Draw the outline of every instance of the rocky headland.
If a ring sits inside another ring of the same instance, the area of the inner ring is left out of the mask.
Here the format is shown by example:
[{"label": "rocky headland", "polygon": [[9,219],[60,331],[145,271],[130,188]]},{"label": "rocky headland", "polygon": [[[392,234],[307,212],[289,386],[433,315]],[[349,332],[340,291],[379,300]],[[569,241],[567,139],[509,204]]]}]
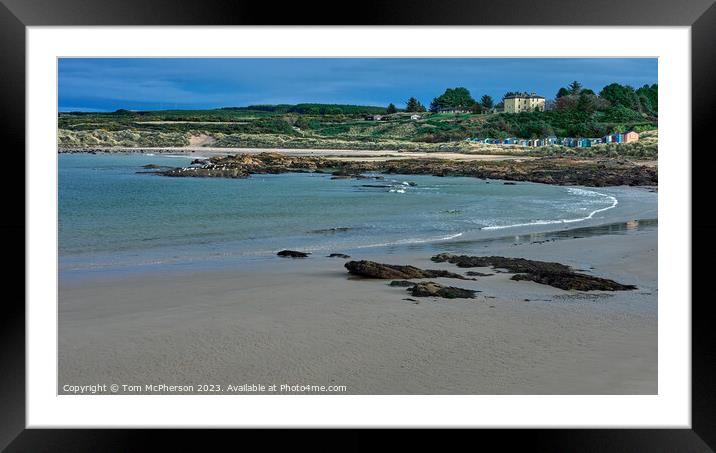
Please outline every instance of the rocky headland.
[{"label": "rocky headland", "polygon": [[549,157],[526,160],[470,161],[425,158],[369,161],[342,160],[311,156],[291,156],[279,153],[260,153],[218,156],[203,160],[195,160],[190,166],[167,169],[156,169],[155,174],[171,177],[204,177],[245,178],[255,174],[277,174],[293,172],[310,172],[327,173],[339,178],[369,178],[364,173],[448,176],[466,176],[484,179],[495,179],[516,182],[520,181],[562,185],[582,185],[595,187],[624,185],[633,186],[655,186],[658,182],[657,167],[642,165],[623,159],[586,159],[559,157]]}]

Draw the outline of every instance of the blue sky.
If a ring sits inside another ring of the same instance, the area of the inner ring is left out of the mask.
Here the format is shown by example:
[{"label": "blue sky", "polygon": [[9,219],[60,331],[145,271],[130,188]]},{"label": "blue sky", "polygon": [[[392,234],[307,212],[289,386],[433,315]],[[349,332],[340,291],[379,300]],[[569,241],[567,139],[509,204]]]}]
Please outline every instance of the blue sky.
[{"label": "blue sky", "polygon": [[515,59],[327,59],[266,58],[262,59],[176,59],[156,58],[146,59],[64,58],[59,60],[59,86],[58,105],[60,111],[113,111],[117,109],[194,109],[284,103],[292,104],[305,102],[372,105],[386,105],[392,101],[400,108],[411,95],[427,105],[447,88],[461,86],[467,87],[476,99],[487,93],[498,101],[506,91],[533,91],[552,99],[559,88],[575,80],[597,92],[605,85],[616,82],[636,87],[657,82],[657,59],[634,58],[630,59],[531,59],[527,58]]}]

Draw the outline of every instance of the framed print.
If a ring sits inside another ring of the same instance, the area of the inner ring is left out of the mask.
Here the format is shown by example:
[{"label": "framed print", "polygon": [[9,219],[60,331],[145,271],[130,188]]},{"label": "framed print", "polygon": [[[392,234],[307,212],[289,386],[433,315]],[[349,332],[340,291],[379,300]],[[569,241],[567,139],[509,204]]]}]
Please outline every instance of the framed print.
[{"label": "framed print", "polygon": [[26,237],[21,267],[13,266],[8,282],[25,281],[23,295],[7,302],[4,332],[3,438],[7,451],[127,449],[144,439],[161,442],[160,435],[145,428],[360,428],[347,447],[365,447],[367,428],[482,428],[476,435],[500,437],[494,429],[515,428],[525,446],[574,450],[710,451],[714,443],[707,298],[691,296],[704,270],[692,259],[706,252],[691,249],[697,233],[711,232],[705,186],[706,157],[690,151],[704,147],[706,123],[713,101],[713,33],[716,11],[709,1],[674,5],[573,2],[533,10],[519,1],[489,6],[457,1],[449,9],[430,5],[376,5],[347,18],[315,18],[293,6],[277,13],[262,5],[193,5],[180,12],[162,3],[84,5],[64,1],[51,4],[7,2],[2,11],[5,123],[8,150],[24,149],[24,173],[16,170],[17,152],[8,162],[7,194],[25,186],[25,198],[7,197],[15,212],[3,220],[8,237]]}]

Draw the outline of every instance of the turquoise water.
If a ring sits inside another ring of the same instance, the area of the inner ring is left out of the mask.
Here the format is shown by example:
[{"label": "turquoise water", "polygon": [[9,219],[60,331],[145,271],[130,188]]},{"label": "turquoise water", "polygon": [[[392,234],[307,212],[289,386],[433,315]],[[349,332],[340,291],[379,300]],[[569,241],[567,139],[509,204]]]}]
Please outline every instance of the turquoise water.
[{"label": "turquoise water", "polygon": [[61,270],[88,269],[212,261],[224,257],[269,256],[282,249],[294,249],[326,254],[369,247],[472,239],[527,231],[576,227],[605,220],[629,206],[656,206],[656,194],[642,191],[635,203],[633,192],[618,188],[602,189],[573,188],[525,183],[506,185],[499,181],[485,181],[473,178],[444,178],[429,176],[385,176],[385,180],[331,180],[329,175],[311,174],[259,175],[246,179],[192,178],[172,178],[136,173],[146,164],[185,166],[191,162],[185,157],[108,154],[59,154],[59,249]]}]

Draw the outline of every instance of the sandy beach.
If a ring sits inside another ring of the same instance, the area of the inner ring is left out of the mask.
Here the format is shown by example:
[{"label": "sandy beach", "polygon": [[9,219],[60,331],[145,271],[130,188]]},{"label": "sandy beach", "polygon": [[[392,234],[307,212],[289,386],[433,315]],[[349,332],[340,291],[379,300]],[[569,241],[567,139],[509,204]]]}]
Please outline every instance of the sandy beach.
[{"label": "sandy beach", "polygon": [[[219,385],[224,394],[228,385],[271,384],[345,386],[337,392],[344,394],[653,394],[657,392],[657,227],[636,229],[622,233],[513,244],[510,240],[434,246],[433,250],[519,257],[564,263],[584,272],[638,286],[637,290],[612,292],[566,291],[536,283],[510,280],[510,274],[498,273],[475,280],[433,279],[440,283],[480,291],[475,299],[445,299],[423,298],[411,302],[405,288],[389,287],[388,281],[360,279],[348,275],[343,260],[316,254],[306,259],[261,258],[206,270],[160,270],[59,280],[59,393],[68,393],[66,385],[107,384],[148,384],[193,385],[193,394],[201,384]],[[398,249],[364,249],[351,258],[465,273],[450,263],[430,263],[431,249],[409,247]],[[493,273],[491,269],[469,269]]]},{"label": "sandy beach", "polygon": [[144,147],[129,148],[125,147],[118,147],[96,148],[112,153],[184,155],[196,158],[208,158],[216,156],[222,156],[242,154],[277,153],[285,154],[289,156],[302,156],[330,158],[339,160],[362,161],[380,161],[400,159],[444,159],[474,161],[527,160],[535,159],[533,157],[516,154],[485,154],[477,151],[470,153],[376,150],[324,149],[263,148],[235,148],[204,146],[187,146],[183,147],[162,147],[158,148]]}]

